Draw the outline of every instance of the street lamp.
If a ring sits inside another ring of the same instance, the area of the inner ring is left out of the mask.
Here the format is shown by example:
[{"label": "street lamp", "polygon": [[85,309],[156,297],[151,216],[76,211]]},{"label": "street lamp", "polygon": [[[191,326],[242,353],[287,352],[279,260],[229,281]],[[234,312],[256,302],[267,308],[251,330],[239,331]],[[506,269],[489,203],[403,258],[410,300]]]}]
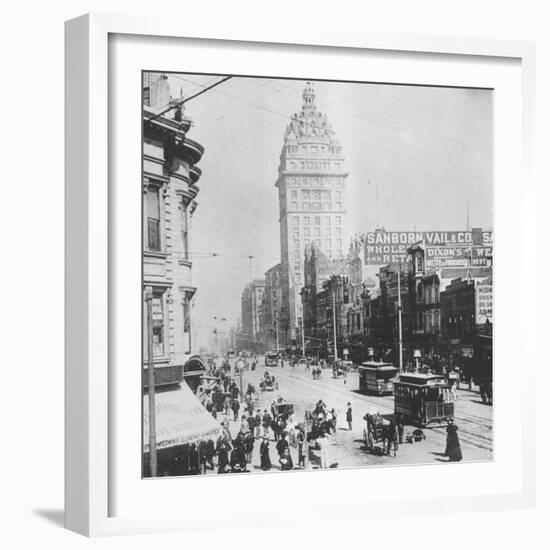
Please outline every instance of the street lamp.
[{"label": "street lamp", "polygon": [[156,437],[156,420],[155,397],[155,380],[153,350],[153,320],[152,307],[153,293],[151,285],[144,288],[144,299],[146,303],[147,317],[147,330],[148,388],[149,422],[149,452],[151,477],[157,477],[157,460]]}]

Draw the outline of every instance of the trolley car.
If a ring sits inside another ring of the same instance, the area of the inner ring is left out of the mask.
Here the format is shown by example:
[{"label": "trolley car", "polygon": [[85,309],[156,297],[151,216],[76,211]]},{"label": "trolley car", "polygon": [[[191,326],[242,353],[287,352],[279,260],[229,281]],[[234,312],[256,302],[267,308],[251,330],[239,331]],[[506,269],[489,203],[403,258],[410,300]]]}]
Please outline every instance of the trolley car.
[{"label": "trolley car", "polygon": [[394,384],[395,413],[403,415],[404,419],[423,428],[429,424],[440,424],[450,418],[454,418],[454,402],[449,400],[449,384],[446,375],[411,373],[403,373]]},{"label": "trolley car", "polygon": [[363,363],[358,367],[359,377],[359,390],[363,392],[371,392],[380,395],[393,393],[394,389],[394,381],[396,380],[399,369],[390,363],[369,361]]}]

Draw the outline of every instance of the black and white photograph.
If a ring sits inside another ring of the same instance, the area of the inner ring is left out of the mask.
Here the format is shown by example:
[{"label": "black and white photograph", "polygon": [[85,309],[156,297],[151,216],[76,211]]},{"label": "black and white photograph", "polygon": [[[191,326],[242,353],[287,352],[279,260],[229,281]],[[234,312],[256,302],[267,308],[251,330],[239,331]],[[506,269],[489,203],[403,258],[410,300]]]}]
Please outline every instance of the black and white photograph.
[{"label": "black and white photograph", "polygon": [[142,226],[134,228],[142,243],[142,325],[141,354],[142,422],[142,474],[145,478],[249,473],[253,474],[408,465],[440,465],[493,460],[493,212],[494,208],[493,89],[322,80],[299,78],[182,73],[143,70],[142,76],[142,157]]}]

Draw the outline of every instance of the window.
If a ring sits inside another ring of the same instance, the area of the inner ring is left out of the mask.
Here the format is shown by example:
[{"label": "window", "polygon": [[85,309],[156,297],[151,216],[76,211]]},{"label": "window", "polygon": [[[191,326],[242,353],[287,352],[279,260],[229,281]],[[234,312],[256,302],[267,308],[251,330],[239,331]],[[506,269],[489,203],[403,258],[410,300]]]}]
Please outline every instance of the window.
[{"label": "window", "polygon": [[305,246],[308,247],[310,246],[311,242],[309,238],[306,238],[305,241]]},{"label": "window", "polygon": [[297,192],[298,191],[295,190],[291,191],[291,197],[293,201],[296,201],[297,199]]},{"label": "window", "polygon": [[164,321],[163,302],[162,295],[154,295],[152,299],[152,316],[153,348],[153,357],[164,356]]},{"label": "window", "polygon": [[325,246],[327,250],[330,250],[331,246],[331,239],[326,239]]},{"label": "window", "polygon": [[299,224],[299,217],[297,216],[293,216],[293,225],[295,225],[295,226]]},{"label": "window", "polygon": [[342,203],[340,202],[336,202],[336,210],[341,210],[342,208]]},{"label": "window", "polygon": [[320,218],[319,216],[315,216],[314,221],[315,225],[320,225]]},{"label": "window", "polygon": [[303,210],[308,211],[310,210],[310,203],[308,202],[304,202],[302,206]]},{"label": "window", "polygon": [[150,106],[150,87],[148,86],[143,88],[143,103],[148,106]]},{"label": "window", "polygon": [[316,201],[320,201],[320,193],[318,191],[314,191],[312,195],[313,195],[313,200]]},{"label": "window", "polygon": [[161,247],[160,236],[160,207],[159,190],[157,187],[149,186],[147,193],[147,232],[148,230],[147,239],[148,249],[152,251],[160,251]]},{"label": "window", "polygon": [[297,211],[297,202],[295,201],[294,200],[291,204],[291,209],[295,211],[296,209]]},{"label": "window", "polygon": [[336,228],[336,236],[341,237],[342,235],[342,231],[341,227],[337,227],[339,228]]},{"label": "window", "polygon": [[184,333],[187,333],[186,343],[186,348],[185,353],[191,353],[191,341],[190,337],[191,323],[191,316],[190,299],[185,298],[182,305],[183,309]]},{"label": "window", "polygon": [[319,202],[315,202],[314,204],[313,202],[313,210],[320,210],[321,208],[321,204]]},{"label": "window", "polygon": [[337,216],[336,219],[336,223],[337,225],[341,225],[342,220],[341,217],[342,216]]},{"label": "window", "polygon": [[184,258],[187,260],[189,256],[188,243],[188,218],[187,205],[182,197],[179,207],[180,212],[181,228],[182,246]]},{"label": "window", "polygon": [[300,243],[299,239],[295,239],[294,242],[294,248],[299,250],[300,248]]},{"label": "window", "polygon": [[320,247],[320,239],[315,239],[315,241],[314,241],[316,246],[319,247]]},{"label": "window", "polygon": [[293,237],[295,238],[299,238],[299,228],[294,228],[293,231]]},{"label": "window", "polygon": [[331,217],[326,215],[325,220],[326,225],[330,226],[331,224]]},{"label": "window", "polygon": [[304,225],[308,225],[310,224],[310,220],[309,216],[305,216],[304,219]]},{"label": "window", "polygon": [[342,196],[341,192],[340,191],[336,191],[336,200],[341,200]]},{"label": "window", "polygon": [[306,237],[306,238],[310,237],[310,229],[311,228],[308,227],[304,228],[304,237]]},{"label": "window", "polygon": [[327,237],[330,237],[331,235],[331,228],[329,227],[327,227],[325,231]]},{"label": "window", "polygon": [[320,237],[320,226],[316,226],[315,229],[315,237]]},{"label": "window", "polygon": [[300,273],[300,262],[296,262],[294,265],[295,272]]},{"label": "window", "polygon": [[329,202],[325,202],[323,205],[323,210],[329,211],[330,209],[330,204]]}]

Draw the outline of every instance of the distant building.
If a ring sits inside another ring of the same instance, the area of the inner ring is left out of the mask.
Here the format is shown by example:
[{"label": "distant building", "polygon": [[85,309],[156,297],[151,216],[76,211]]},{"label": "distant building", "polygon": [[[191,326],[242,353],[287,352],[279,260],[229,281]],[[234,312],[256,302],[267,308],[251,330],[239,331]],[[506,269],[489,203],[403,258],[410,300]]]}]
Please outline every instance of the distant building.
[{"label": "distant building", "polygon": [[329,258],[340,258],[344,256],[347,236],[346,189],[347,174],[341,145],[325,115],[319,112],[315,103],[315,92],[312,84],[308,82],[303,92],[303,102],[301,111],[293,115],[286,130],[280,158],[279,173],[275,185],[279,190],[281,261],[281,281],[282,295],[281,322],[285,346],[295,345],[298,320],[301,316],[300,307],[300,292],[304,282],[304,250],[313,243]]},{"label": "distant building", "polygon": [[281,265],[277,264],[265,272],[265,290],[261,310],[261,333],[267,350],[276,348],[280,337],[276,335],[280,329],[279,324],[279,320],[281,313],[282,300],[281,277]]},{"label": "distant building", "polygon": [[[185,365],[192,353],[192,303],[196,290],[191,278],[192,262],[189,256],[192,214],[197,206],[196,198],[199,191],[197,184],[202,171],[196,166],[204,152],[202,145],[190,139],[187,135],[191,127],[191,120],[183,116],[182,108],[177,108],[159,117],[162,108],[177,102],[171,99],[167,77],[160,73],[145,73],[143,80],[143,284],[144,293],[143,314],[143,376],[144,384],[148,384],[147,367],[149,354],[148,335],[152,333],[156,385],[181,383]],[[149,299],[152,306],[152,328],[147,321],[147,305]]]},{"label": "distant building", "polygon": [[253,351],[262,351],[264,346],[262,339],[262,326],[261,322],[262,312],[262,303],[264,299],[265,288],[266,284],[264,279],[255,279],[244,288],[241,298],[241,307],[243,346],[248,350]]},{"label": "distant building", "polygon": [[319,306],[320,301],[324,304],[324,297],[319,298],[318,295],[323,294],[325,290],[324,283],[334,275],[343,274],[346,265],[342,258],[331,259],[314,243],[306,247],[304,259],[304,285],[301,291],[301,297],[305,337],[312,347],[317,347],[320,341],[324,346],[326,339],[326,327],[324,306]]}]

